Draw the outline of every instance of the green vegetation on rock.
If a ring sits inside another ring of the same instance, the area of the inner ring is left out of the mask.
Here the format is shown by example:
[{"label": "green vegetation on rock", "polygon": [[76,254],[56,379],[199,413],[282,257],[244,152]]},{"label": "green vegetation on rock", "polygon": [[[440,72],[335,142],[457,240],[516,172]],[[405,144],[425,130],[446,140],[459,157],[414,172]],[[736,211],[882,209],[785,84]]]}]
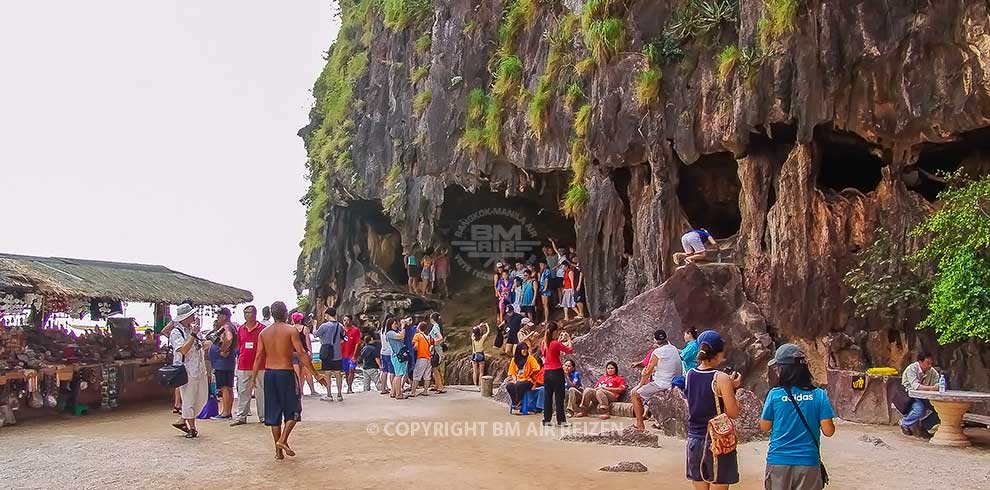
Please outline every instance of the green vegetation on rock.
[{"label": "green vegetation on rock", "polygon": [[354,84],[367,73],[368,59],[367,48],[371,38],[365,34],[371,30],[371,23],[375,17],[374,7],[378,0],[341,0],[340,5],[341,28],[337,39],[328,51],[324,68],[313,87],[315,103],[311,115],[313,129],[303,134],[308,156],[306,165],[311,186],[300,201],[307,207],[304,237],[302,241],[303,253],[307,257],[322,244],[323,236],[324,217],[334,200],[331,189],[340,181],[354,182],[356,178],[350,153],[351,133],[355,126],[352,118],[355,106],[361,102],[354,99]]},{"label": "green vegetation on rock", "polygon": [[721,25],[728,23],[734,23],[737,19],[737,2],[733,0],[687,0],[684,4],[674,10],[666,29],[666,33],[674,39],[682,42],[692,38],[696,39],[710,36],[718,32]]},{"label": "green vegetation on rock", "polygon": [[937,196],[941,206],[912,231],[911,236],[929,238],[928,243],[911,257],[915,261],[936,263],[936,270],[928,303],[929,314],[919,326],[933,328],[942,344],[974,337],[986,341],[990,340],[990,175],[976,180],[965,179],[960,171],[948,177],[949,186]]},{"label": "green vegetation on rock", "polygon": [[585,77],[591,74],[596,69],[597,65],[593,58],[588,57],[583,59],[579,61],[575,64],[575,70],[580,76]]},{"label": "green vegetation on rock", "polygon": [[798,8],[801,0],[763,0],[765,12],[765,16],[759,20],[757,26],[761,44],[765,47],[785,34],[793,30]]},{"label": "green vegetation on rock", "polygon": [[428,53],[432,45],[432,38],[428,34],[424,34],[424,35],[417,39],[415,44],[416,52],[421,55]]},{"label": "green vegetation on rock", "polygon": [[565,101],[566,107],[573,108],[575,104],[585,98],[584,92],[582,90],[580,85],[576,82],[572,82],[566,87]]},{"label": "green vegetation on rock", "polygon": [[591,116],[592,106],[589,104],[585,104],[579,108],[575,116],[575,120],[574,124],[575,134],[580,138],[586,137]]},{"label": "green vegetation on rock", "polygon": [[634,93],[635,99],[641,109],[649,107],[660,100],[660,84],[662,75],[658,70],[653,68],[642,71],[637,75],[634,87]]},{"label": "green vegetation on rock", "polygon": [[420,27],[424,27],[432,16],[433,12],[430,0],[381,0],[381,6],[383,14],[383,21],[386,28],[395,31],[400,31],[412,26]]},{"label": "green vegetation on rock", "polygon": [[521,82],[523,71],[522,61],[516,55],[508,55],[499,60],[494,76],[494,82],[492,88],[493,95],[500,98],[515,94],[521,87]]},{"label": "green vegetation on rock", "polygon": [[428,64],[419,66],[412,70],[410,74],[410,80],[413,84],[417,83],[423,79],[428,75],[430,68]]},{"label": "green vegetation on rock", "polygon": [[585,208],[590,200],[590,193],[583,183],[570,186],[561,204],[561,209],[566,216],[573,218],[580,214]]},{"label": "green vegetation on rock", "polygon": [[537,10],[535,0],[515,0],[506,8],[503,19],[499,26],[498,33],[499,48],[506,49],[512,45],[518,35],[527,24],[531,24],[535,19]]},{"label": "green vegetation on rock", "polygon": [[604,63],[624,47],[625,40],[624,23],[623,19],[615,17],[592,21],[585,33],[585,42],[593,57],[600,63]]},{"label": "green vegetation on rock", "polygon": [[718,77],[719,81],[724,82],[728,79],[729,75],[734,71],[735,67],[738,62],[741,55],[741,51],[736,45],[727,45],[716,57],[718,64]]},{"label": "green vegetation on rock", "polygon": [[431,102],[432,98],[432,94],[430,90],[426,90],[416,94],[413,100],[413,110],[416,115],[420,115],[425,109],[427,105]]}]

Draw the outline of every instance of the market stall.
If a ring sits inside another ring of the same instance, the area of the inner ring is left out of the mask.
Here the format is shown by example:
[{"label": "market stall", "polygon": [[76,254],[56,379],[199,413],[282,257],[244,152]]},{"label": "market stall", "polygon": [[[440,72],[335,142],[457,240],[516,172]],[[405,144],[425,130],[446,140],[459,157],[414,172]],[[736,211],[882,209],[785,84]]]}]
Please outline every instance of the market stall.
[{"label": "market stall", "polygon": [[[127,301],[154,304],[154,331],[159,333],[168,320],[169,305],[190,302],[204,311],[222,305],[235,305],[253,300],[250,292],[181,273],[162,266],[73,259],[0,254],[0,427],[20,419],[66,412],[80,414],[97,408],[112,409],[123,403],[171,396],[169,391],[157,386],[156,371],[166,359],[157,335],[136,332],[134,320],[122,314]],[[99,326],[79,332],[56,319],[83,318],[99,322]]]}]

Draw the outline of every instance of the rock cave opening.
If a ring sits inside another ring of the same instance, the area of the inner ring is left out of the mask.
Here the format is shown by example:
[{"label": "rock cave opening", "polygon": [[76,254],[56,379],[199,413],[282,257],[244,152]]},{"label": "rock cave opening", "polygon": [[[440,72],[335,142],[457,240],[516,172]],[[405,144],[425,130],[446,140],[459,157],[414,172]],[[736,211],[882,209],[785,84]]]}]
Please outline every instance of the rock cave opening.
[{"label": "rock cave opening", "polygon": [[738,233],[741,225],[741,212],[739,206],[739,196],[741,189],[741,183],[738,177],[737,162],[730,152],[721,152],[702,156],[695,162],[689,165],[679,164],[679,178],[677,188],[677,196],[683,210],[692,228],[705,228],[717,239],[728,238]]},{"label": "rock cave opening", "polygon": [[399,231],[393,227],[389,219],[384,214],[381,200],[355,200],[349,202],[348,206],[355,217],[360,218],[355,220],[355,225],[361,229],[354,230],[356,236],[363,236],[367,237],[365,241],[358,241],[353,244],[358,261],[369,266],[377,272],[383,274],[390,280],[396,284],[404,284],[408,278],[402,263],[402,257],[401,236]]},{"label": "rock cave opening", "polygon": [[[634,249],[634,230],[633,226],[634,220],[632,213],[629,191],[629,187],[633,178],[633,167],[622,167],[611,170],[611,179],[623,205],[624,224],[623,228],[624,256],[622,260],[622,266],[624,267],[628,256],[632,256]],[[650,173],[648,164],[641,164],[645,169],[645,175],[649,176]]]},{"label": "rock cave opening", "polygon": [[840,192],[849,189],[855,189],[865,194],[874,191],[882,180],[882,168],[886,165],[879,147],[854,134],[822,127],[816,128],[815,137],[819,154],[817,160],[817,185],[819,189]]},{"label": "rock cave opening", "polygon": [[968,176],[973,177],[990,174],[990,127],[964,133],[957,141],[938,143],[928,143],[921,145],[918,158],[915,164],[905,167],[902,173],[902,179],[909,190],[915,191],[930,202],[936,202],[939,193],[946,188],[945,174],[952,173],[961,168]]},{"label": "rock cave opening", "polygon": [[533,184],[520,193],[506,197],[505,192],[494,191],[486,185],[471,193],[458,185],[448,186],[444,192],[444,202],[436,229],[445,247],[450,249],[450,290],[465,293],[480,290],[487,295],[491,286],[491,274],[497,261],[533,263],[543,258],[542,246],[552,239],[560,246],[573,248],[576,244],[576,234],[573,220],[564,216],[559,209],[559,200],[566,190],[569,176],[562,171],[546,174],[532,174]]}]

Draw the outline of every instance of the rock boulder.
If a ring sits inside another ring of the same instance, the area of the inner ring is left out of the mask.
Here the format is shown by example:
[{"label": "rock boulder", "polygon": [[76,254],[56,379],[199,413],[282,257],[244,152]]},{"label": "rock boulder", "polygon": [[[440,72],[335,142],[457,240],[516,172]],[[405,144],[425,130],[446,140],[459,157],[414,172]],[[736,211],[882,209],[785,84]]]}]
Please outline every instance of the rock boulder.
[{"label": "rock boulder", "polygon": [[679,269],[663,284],[641,294],[625,305],[614,310],[607,320],[574,341],[574,357],[587,384],[604,373],[605,362],[613,360],[619,364],[621,373],[632,386],[640,374],[626,367],[631,363],[642,360],[653,345],[651,336],[657,328],[665,329],[672,343],[679,348],[684,347],[683,332],[685,328],[693,326],[700,332],[707,329],[719,330],[727,344],[725,365],[743,373],[744,385],[758,393],[765,394],[767,390],[766,365],[772,354],[773,343],[767,331],[767,325],[755,304],[747,300],[738,266],[728,264],[707,264],[699,266],[691,265]]},{"label": "rock boulder", "polygon": [[[657,419],[663,434],[674,437],[687,438],[687,423],[688,409],[686,399],[680,389],[673,389],[660,392],[655,395],[647,402],[651,412]],[[767,435],[760,430],[759,425],[763,404],[760,398],[754,392],[744,389],[740,389],[735,393],[740,407],[740,414],[735,420],[737,440],[740,443],[766,439]]]}]

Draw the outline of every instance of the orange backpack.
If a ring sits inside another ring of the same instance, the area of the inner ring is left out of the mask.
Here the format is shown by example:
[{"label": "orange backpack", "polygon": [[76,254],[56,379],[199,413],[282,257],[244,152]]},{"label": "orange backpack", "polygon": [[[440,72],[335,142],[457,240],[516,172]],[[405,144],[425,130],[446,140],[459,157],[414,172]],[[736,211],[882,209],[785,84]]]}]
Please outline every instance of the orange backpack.
[{"label": "orange backpack", "polygon": [[[719,395],[716,389],[715,380],[713,376],[712,387],[716,408],[716,416],[709,420],[706,436],[706,444],[710,443],[710,449],[713,459],[713,477],[711,481],[705,479],[706,483],[713,483],[717,481],[718,463],[718,456],[730,453],[736,450],[737,444],[734,422],[728,415],[724,413],[719,400]],[[704,479],[704,474],[699,467],[699,472]],[[704,453],[700,461],[704,462]]]}]

